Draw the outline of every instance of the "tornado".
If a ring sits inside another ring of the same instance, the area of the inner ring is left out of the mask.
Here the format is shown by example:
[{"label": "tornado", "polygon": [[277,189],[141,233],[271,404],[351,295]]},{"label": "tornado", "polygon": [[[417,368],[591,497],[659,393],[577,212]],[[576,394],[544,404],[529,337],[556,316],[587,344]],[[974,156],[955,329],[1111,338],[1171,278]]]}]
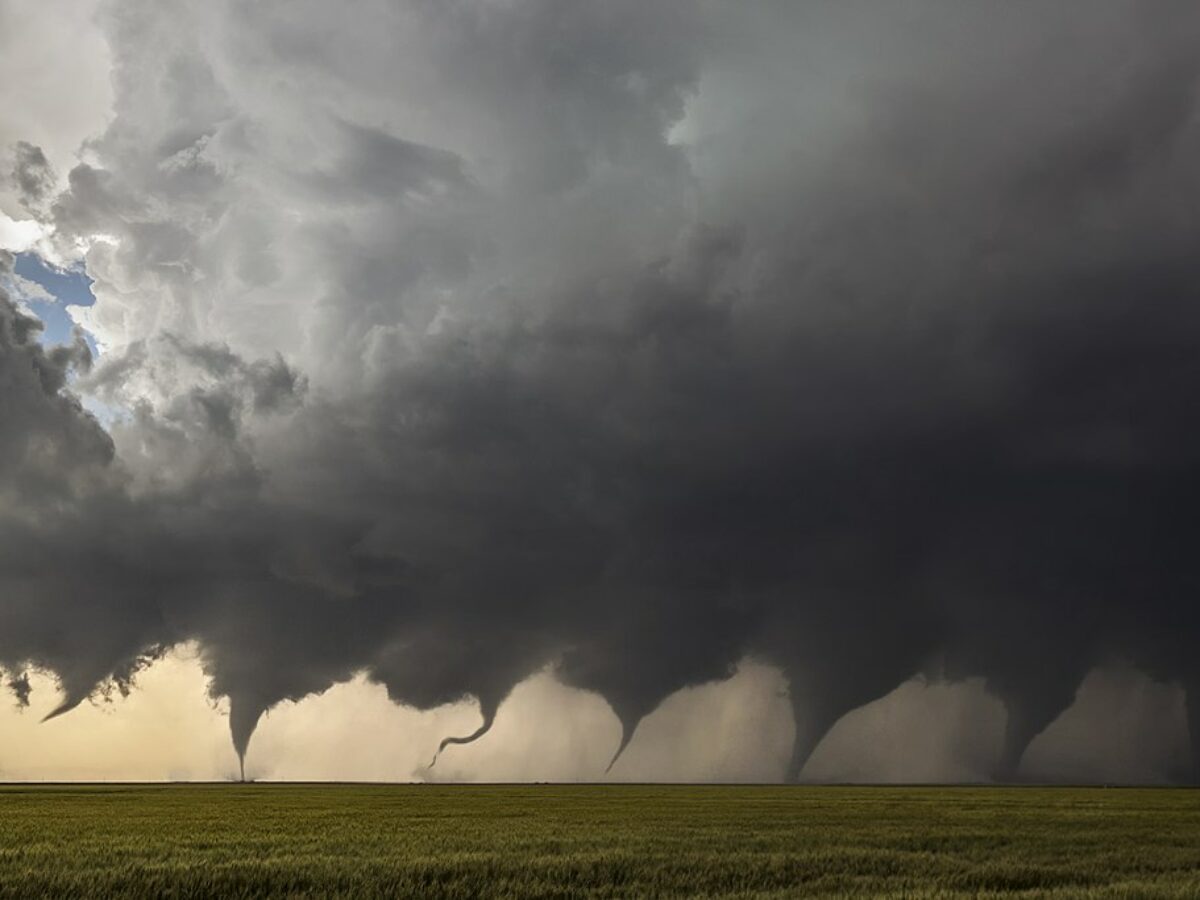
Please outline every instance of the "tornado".
[{"label": "tornado", "polygon": [[1193,784],[1200,784],[1200,683],[1194,678],[1186,681],[1184,686],[1185,694],[1185,707],[1188,729],[1191,769],[1190,776]]},{"label": "tornado", "polygon": [[618,714],[618,720],[620,724],[620,735],[617,747],[604,770],[605,775],[609,774],[629,745],[632,739],[640,720],[629,717],[623,719]]},{"label": "tornado", "polygon": [[449,736],[442,739],[429,765],[432,770],[443,751],[450,745],[467,745],[475,742],[487,734],[491,729],[494,723],[496,715],[496,710],[490,707],[482,710],[483,722],[474,732],[464,736]]},{"label": "tornado", "polygon": [[230,698],[229,726],[234,749],[237,755],[239,764],[239,780],[245,783],[245,759],[249,744],[257,725],[268,705],[262,700],[234,693]]}]

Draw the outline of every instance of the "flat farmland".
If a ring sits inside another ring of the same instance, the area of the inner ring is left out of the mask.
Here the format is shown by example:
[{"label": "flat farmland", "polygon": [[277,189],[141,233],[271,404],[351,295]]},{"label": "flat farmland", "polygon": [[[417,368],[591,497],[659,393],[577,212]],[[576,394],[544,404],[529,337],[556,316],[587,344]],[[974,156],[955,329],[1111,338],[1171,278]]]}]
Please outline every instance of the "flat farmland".
[{"label": "flat farmland", "polygon": [[1200,792],[1186,789],[995,787],[634,786],[247,785],[0,786],[0,897],[78,896],[97,897],[776,897],[809,896],[954,897],[1200,897]]}]

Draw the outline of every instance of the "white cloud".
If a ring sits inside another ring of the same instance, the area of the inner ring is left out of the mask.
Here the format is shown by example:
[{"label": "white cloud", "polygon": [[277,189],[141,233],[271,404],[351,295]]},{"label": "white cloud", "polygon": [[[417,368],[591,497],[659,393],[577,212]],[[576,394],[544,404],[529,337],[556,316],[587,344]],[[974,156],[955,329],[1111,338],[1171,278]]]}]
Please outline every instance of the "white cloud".
[{"label": "white cloud", "polygon": [[[108,45],[96,19],[101,0],[52,0],[48,2],[0,0],[0,117],[0,163],[6,170],[10,162],[9,151],[14,143],[22,140],[41,147],[61,177],[75,164],[81,143],[100,132],[111,114],[112,94]],[[0,213],[21,217],[21,210],[7,182],[7,170],[0,179]],[[0,216],[0,246],[4,246],[4,219]]]},{"label": "white cloud", "polygon": [[43,237],[46,229],[36,221],[29,219],[13,219],[0,212],[0,249],[15,253],[24,252],[34,247]]}]

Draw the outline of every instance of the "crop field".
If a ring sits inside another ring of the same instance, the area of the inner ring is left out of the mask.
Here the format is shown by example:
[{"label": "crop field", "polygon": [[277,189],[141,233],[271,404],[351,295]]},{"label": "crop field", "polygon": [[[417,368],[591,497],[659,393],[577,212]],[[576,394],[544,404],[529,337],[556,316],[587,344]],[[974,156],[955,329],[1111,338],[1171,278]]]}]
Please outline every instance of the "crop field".
[{"label": "crop field", "polygon": [[1200,897],[1200,792],[1182,789],[643,786],[379,786],[258,784],[177,786],[0,786],[0,897],[75,896],[102,897],[615,897],[963,896]]}]

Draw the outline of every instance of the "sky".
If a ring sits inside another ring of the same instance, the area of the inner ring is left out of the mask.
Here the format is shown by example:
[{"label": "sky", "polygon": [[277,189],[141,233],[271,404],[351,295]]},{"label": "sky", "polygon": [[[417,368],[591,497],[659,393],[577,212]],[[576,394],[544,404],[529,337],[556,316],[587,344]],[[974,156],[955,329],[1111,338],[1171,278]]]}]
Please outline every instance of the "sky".
[{"label": "sky", "polygon": [[[11,274],[9,292],[25,301],[26,309],[42,322],[43,328],[39,338],[43,344],[54,345],[69,343],[76,325],[69,307],[90,307],[95,301],[90,288],[91,282],[85,271],[77,267],[59,267],[46,261],[36,253],[27,252],[15,255]],[[94,354],[97,349],[89,334],[84,330],[83,336]]]},{"label": "sky", "polygon": [[443,0],[212,0],[0,0],[0,670],[0,779],[230,779],[808,781],[1191,781],[1200,776],[1197,568],[1199,295],[1200,9],[1182,0],[989,1]]}]

